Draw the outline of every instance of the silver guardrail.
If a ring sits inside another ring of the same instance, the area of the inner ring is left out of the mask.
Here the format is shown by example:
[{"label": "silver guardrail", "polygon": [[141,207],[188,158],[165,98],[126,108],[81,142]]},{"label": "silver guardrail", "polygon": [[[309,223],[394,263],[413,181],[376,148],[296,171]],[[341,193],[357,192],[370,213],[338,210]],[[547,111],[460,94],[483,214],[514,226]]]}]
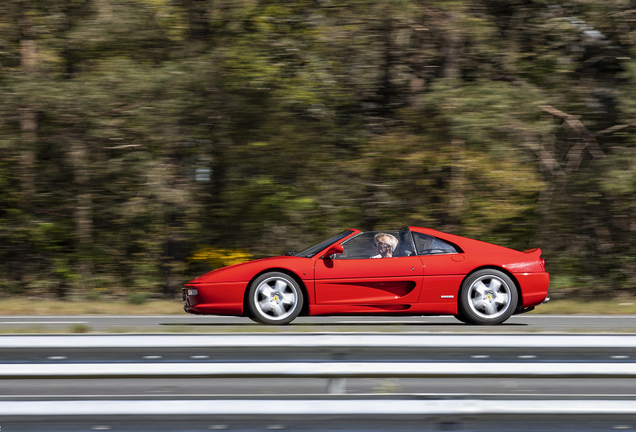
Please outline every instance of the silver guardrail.
[{"label": "silver guardrail", "polygon": [[[15,358],[20,358],[22,352],[62,352],[66,349],[76,352],[92,351],[110,353],[119,350],[137,350],[141,348],[204,349],[208,352],[246,350],[263,353],[257,361],[236,361],[208,358],[204,361],[83,361],[65,357],[60,361],[48,359],[40,362],[5,361],[0,364],[0,381],[14,379],[209,378],[322,378],[327,380],[326,392],[313,398],[278,400],[251,396],[197,400],[0,400],[0,416],[33,416],[204,415],[362,415],[493,415],[497,414],[560,415],[636,415],[635,400],[606,400],[599,396],[574,400],[484,400],[465,394],[461,399],[419,399],[413,395],[380,396],[369,399],[347,393],[347,380],[359,378],[441,378],[446,377],[485,378],[636,378],[636,363],[630,353],[636,353],[636,335],[524,335],[392,334],[258,334],[90,335],[0,335],[0,353],[14,352]],[[482,352],[507,348],[554,351],[599,352],[609,359],[608,350],[623,350],[628,354],[615,361],[441,361],[386,358],[386,353],[410,351],[435,354],[440,348],[452,350],[476,348]],[[286,353],[302,352],[310,348],[314,351],[348,352],[357,349],[385,354],[384,360],[363,356],[351,361],[347,357],[315,361],[286,360]],[[267,353],[274,349],[283,350],[285,357],[267,361]]]},{"label": "silver guardrail", "polygon": [[31,419],[35,416],[119,416],[123,415],[150,416],[160,416],[181,415],[190,418],[197,415],[236,416],[318,416],[363,416],[367,417],[389,415],[405,416],[410,415],[486,415],[493,419],[499,415],[536,415],[540,416],[557,415],[636,415],[636,405],[635,401],[590,399],[584,400],[488,400],[470,399],[448,400],[408,400],[388,399],[318,400],[314,399],[282,400],[245,399],[237,400],[140,400],[58,401],[0,401],[0,419],[4,416],[22,416]]},{"label": "silver guardrail", "polygon": [[484,363],[462,362],[335,362],[265,362],[227,363],[223,362],[195,363],[93,363],[79,364],[75,363],[53,364],[3,364],[0,368],[0,379],[69,378],[93,379],[98,378],[297,378],[385,378],[488,377],[544,378],[549,377],[578,378],[636,378],[636,363],[562,363],[494,362]]},{"label": "silver guardrail", "polygon": [[348,348],[375,347],[379,349],[404,348],[418,349],[423,348],[548,348],[568,349],[573,348],[601,349],[606,348],[636,348],[636,334],[616,334],[608,335],[586,334],[439,334],[345,333],[320,333],[246,334],[134,334],[116,335],[112,334],[94,335],[0,335],[0,349],[43,348],[150,348],[160,347],[171,348],[280,348],[288,349],[317,348]]},{"label": "silver guardrail", "polygon": [[346,378],[439,378],[450,377],[483,378],[487,377],[498,378],[636,378],[636,363],[557,363],[497,362],[487,363],[487,367],[477,367],[475,363],[464,362],[335,362],[267,362],[225,363],[216,362],[204,363],[98,363],[78,364],[74,363],[58,364],[3,364],[0,368],[0,379],[72,379],[127,378],[321,378],[328,379],[326,394],[346,394]]},{"label": "silver guardrail", "polygon": [[[636,356],[636,335],[551,335],[505,334],[466,335],[456,334],[346,334],[341,333],[313,334],[203,334],[97,335],[0,335],[0,352],[14,352],[15,361],[0,362],[0,379],[77,378],[321,378],[328,379],[326,394],[345,394],[347,378],[433,378],[452,377],[481,378],[485,377],[518,378],[636,378],[636,362],[629,359]],[[67,349],[82,353],[94,351],[110,354],[116,349],[124,351],[144,348],[205,349],[208,353],[250,351],[253,355],[248,359],[206,356],[207,361],[153,361],[139,362],[132,360],[103,361],[92,359],[88,363],[72,356],[59,363],[50,361],[24,363],[19,360],[24,350],[46,352]],[[539,350],[565,352],[606,352],[619,349],[623,355],[604,355],[605,360],[581,361],[562,358],[558,361],[499,361],[492,359],[486,362],[464,361],[426,357],[443,349],[459,350],[472,348],[485,352],[504,349],[524,349],[532,352]],[[295,354],[309,351],[321,354],[327,352],[336,353],[323,358],[295,358]],[[416,352],[419,357],[411,360],[401,357],[404,352]],[[286,354],[266,360],[275,349]],[[341,356],[340,353],[350,353],[361,349],[359,356]],[[606,361],[616,356],[619,361]]]}]

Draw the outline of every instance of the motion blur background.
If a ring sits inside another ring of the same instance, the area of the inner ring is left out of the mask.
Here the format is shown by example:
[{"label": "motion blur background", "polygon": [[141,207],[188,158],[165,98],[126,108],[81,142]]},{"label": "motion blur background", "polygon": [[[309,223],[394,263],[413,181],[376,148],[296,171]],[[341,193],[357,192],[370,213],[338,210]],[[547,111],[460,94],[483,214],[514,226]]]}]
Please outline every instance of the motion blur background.
[{"label": "motion blur background", "polygon": [[140,292],[154,296],[178,297],[181,283],[209,269],[251,258],[297,251],[349,227],[371,230],[412,225],[429,227],[522,250],[540,246],[552,277],[551,296],[570,292],[580,296],[624,295],[636,287],[636,0],[3,0],[0,6],[0,291],[5,295],[84,297]]}]

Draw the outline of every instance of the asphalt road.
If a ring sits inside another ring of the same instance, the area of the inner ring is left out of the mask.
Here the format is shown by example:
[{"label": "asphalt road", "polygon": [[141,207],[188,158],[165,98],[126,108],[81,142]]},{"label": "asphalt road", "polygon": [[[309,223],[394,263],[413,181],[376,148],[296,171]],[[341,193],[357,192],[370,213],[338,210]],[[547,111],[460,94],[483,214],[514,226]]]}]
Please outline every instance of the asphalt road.
[{"label": "asphalt road", "polygon": [[477,326],[464,324],[449,316],[383,317],[353,316],[318,317],[300,317],[287,326],[266,326],[257,324],[246,318],[203,315],[184,315],[146,316],[112,316],[90,315],[66,316],[0,316],[0,332],[5,333],[19,332],[66,332],[70,333],[99,332],[119,333],[126,332],[332,332],[398,332],[402,333],[419,332],[499,333],[534,333],[538,332],[559,333],[629,333],[636,332],[636,315],[550,315],[526,314],[514,316],[500,326]]},{"label": "asphalt road", "polygon": [[253,416],[201,416],[195,415],[167,416],[96,416],[92,417],[50,416],[27,420],[9,417],[0,419],[2,431],[21,432],[85,432],[89,431],[146,432],[192,432],[211,431],[254,432],[280,431],[291,432],[321,431],[340,432],[375,432],[402,431],[406,432],[435,431],[480,432],[592,432],[625,431],[633,430],[635,425],[634,416],[625,415],[609,416],[598,416],[581,414],[560,416],[493,415],[487,416],[461,415],[457,416],[411,415],[377,416],[372,414],[323,416],[317,415],[273,415]]},{"label": "asphalt road", "polygon": [[[142,400],[205,399],[231,396],[286,397],[296,397],[321,395],[325,393],[329,381],[325,379],[288,378],[228,379],[200,379],[169,378],[163,379],[31,379],[3,381],[0,393],[0,401],[15,400],[86,400],[99,399],[126,400],[135,399]],[[347,380],[347,396],[372,395],[407,394],[430,399],[478,397],[482,399],[500,399],[546,400],[551,398],[573,400],[590,398],[608,400],[632,400],[636,405],[636,388],[633,380],[620,378],[571,379],[473,378],[438,378],[424,379],[402,378],[360,378]]]}]

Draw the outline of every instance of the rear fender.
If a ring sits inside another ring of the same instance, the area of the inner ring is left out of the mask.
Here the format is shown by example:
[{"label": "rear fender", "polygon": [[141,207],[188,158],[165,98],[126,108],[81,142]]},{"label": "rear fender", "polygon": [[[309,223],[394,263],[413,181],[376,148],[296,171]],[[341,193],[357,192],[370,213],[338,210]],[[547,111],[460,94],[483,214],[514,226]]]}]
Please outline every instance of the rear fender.
[{"label": "rear fender", "polygon": [[[522,310],[523,304],[523,299],[521,290],[519,282],[513,273],[502,267],[492,266],[483,266],[474,269],[464,277],[461,284],[459,288],[460,291],[466,279],[468,279],[471,275],[480,270],[489,269],[497,270],[502,272],[506,274],[513,282],[517,291],[518,297],[518,304],[516,307],[516,311]],[[458,307],[458,311],[460,307],[459,303],[460,301],[460,296],[458,291],[457,299]]]}]

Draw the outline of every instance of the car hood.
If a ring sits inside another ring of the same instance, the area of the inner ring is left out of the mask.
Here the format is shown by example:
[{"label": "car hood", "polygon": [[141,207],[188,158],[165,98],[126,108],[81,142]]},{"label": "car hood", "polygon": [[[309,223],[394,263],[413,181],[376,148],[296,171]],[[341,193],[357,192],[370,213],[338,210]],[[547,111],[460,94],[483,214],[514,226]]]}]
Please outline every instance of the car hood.
[{"label": "car hood", "polygon": [[193,283],[201,283],[217,277],[222,273],[230,271],[239,269],[239,268],[251,265],[251,264],[267,260],[275,257],[269,258],[264,258],[231,265],[219,268],[211,271],[195,278],[187,282],[188,284]]},{"label": "car hood", "polygon": [[191,284],[209,283],[220,282],[245,282],[251,280],[254,276],[263,271],[270,269],[277,269],[288,270],[298,274],[308,273],[313,266],[313,260],[307,258],[292,256],[278,256],[274,257],[269,257],[232,265],[217,269],[200,276],[186,283]]}]

